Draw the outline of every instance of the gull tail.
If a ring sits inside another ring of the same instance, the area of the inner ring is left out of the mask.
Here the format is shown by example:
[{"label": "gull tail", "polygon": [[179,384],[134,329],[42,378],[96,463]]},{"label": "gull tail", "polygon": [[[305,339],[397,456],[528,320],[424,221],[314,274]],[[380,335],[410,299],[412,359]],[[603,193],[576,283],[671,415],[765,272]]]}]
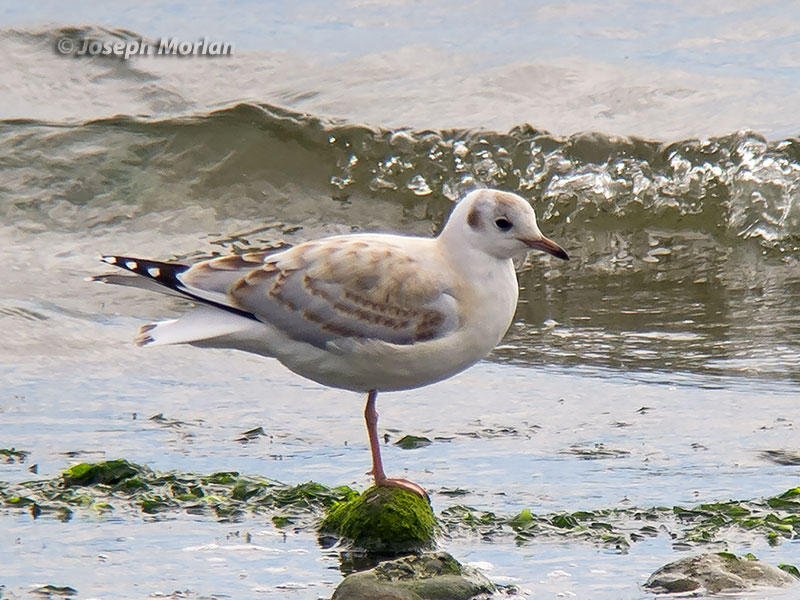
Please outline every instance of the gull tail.
[{"label": "gull tail", "polygon": [[264,324],[252,314],[201,295],[200,291],[187,286],[180,280],[180,275],[189,269],[190,265],[114,255],[103,255],[102,261],[140,276],[136,277],[118,274],[109,274],[92,277],[92,281],[135,287],[177,296],[197,302],[197,306],[179,318],[142,325],[135,339],[136,346],[154,346],[176,344],[189,344],[208,347],[249,347],[255,343],[257,353],[266,353],[257,342],[259,334],[263,335]]},{"label": "gull tail", "polygon": [[[155,346],[177,344],[190,344],[210,346],[215,346],[214,340],[236,338],[257,326],[254,321],[210,306],[199,305],[179,318],[153,323],[149,323],[141,326],[135,340],[136,346]],[[223,347],[228,344],[219,344]]]}]

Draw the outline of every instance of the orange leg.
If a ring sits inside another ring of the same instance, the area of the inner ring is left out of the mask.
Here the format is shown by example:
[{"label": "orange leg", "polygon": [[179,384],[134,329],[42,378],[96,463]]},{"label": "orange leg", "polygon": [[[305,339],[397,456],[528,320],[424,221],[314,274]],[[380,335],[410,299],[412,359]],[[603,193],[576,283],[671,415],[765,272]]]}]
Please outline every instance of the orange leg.
[{"label": "orange leg", "polygon": [[409,480],[400,478],[387,478],[383,469],[380,448],[380,444],[377,427],[378,419],[378,414],[376,408],[377,390],[371,390],[368,394],[367,401],[364,414],[369,438],[372,460],[372,469],[370,472],[374,478],[376,486],[385,486],[398,487],[412,492],[428,500],[428,495],[422,487],[415,483]]}]

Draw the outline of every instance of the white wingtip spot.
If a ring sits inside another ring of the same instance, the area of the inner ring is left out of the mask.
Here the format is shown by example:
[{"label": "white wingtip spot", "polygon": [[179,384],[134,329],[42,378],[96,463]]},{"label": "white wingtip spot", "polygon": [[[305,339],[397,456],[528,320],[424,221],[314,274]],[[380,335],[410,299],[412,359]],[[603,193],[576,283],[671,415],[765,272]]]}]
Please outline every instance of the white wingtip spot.
[{"label": "white wingtip spot", "polygon": [[161,273],[160,268],[158,267],[151,267],[147,269],[148,274],[152,277],[159,277]]},{"label": "white wingtip spot", "polygon": [[135,261],[130,260],[132,261],[126,261],[125,266],[129,269],[134,270],[138,269],[138,263]]},{"label": "white wingtip spot", "polygon": [[101,259],[104,262],[108,264],[112,264],[112,265],[117,263],[117,261],[116,257],[112,256],[102,256]]}]

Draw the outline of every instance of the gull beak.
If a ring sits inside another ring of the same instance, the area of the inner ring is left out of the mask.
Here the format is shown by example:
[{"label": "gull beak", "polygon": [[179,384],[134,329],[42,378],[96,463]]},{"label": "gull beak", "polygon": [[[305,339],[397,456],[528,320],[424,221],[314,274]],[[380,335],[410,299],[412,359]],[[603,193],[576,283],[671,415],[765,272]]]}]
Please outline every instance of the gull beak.
[{"label": "gull beak", "polygon": [[538,239],[522,239],[520,240],[530,248],[540,250],[564,260],[569,260],[569,257],[566,251],[553,241],[543,236]]}]

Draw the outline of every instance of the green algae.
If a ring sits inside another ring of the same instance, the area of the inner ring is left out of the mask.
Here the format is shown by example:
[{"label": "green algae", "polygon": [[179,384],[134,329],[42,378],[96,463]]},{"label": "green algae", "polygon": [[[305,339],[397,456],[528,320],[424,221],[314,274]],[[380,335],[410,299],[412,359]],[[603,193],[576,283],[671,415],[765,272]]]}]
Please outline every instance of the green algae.
[{"label": "green algae", "polygon": [[564,538],[580,540],[625,552],[636,542],[665,533],[670,536],[677,548],[708,546],[727,547],[726,536],[738,531],[763,536],[770,544],[777,545],[783,541],[800,539],[800,501],[800,488],[795,488],[773,498],[700,504],[694,507],[615,508],[552,514],[537,514],[527,508],[515,515],[502,516],[463,505],[456,505],[443,510],[439,524],[449,533],[470,532],[488,540],[512,537],[519,544],[526,544],[538,539]]},{"label": "green algae", "polygon": [[67,597],[77,595],[78,591],[69,586],[57,586],[48,584],[43,586],[35,587],[32,591],[32,593],[39,595],[43,597],[62,596]]},{"label": "green algae", "polygon": [[410,434],[404,436],[395,442],[395,444],[403,449],[414,449],[424,447],[433,443],[429,438],[420,436],[410,435]]},{"label": "green algae", "polygon": [[89,486],[97,484],[115,485],[138,474],[142,468],[132,464],[123,458],[94,464],[81,463],[66,470],[61,476],[65,487],[76,486]]},{"label": "green algae", "polygon": [[576,445],[570,446],[570,448],[561,453],[570,454],[582,459],[589,460],[593,460],[611,458],[622,458],[630,455],[630,452],[625,450],[610,448],[601,443],[597,443],[592,446]]},{"label": "green algae", "polygon": [[788,573],[796,578],[800,579],[800,570],[794,565],[783,563],[778,564],[778,568]]},{"label": "green algae", "polygon": [[115,512],[140,513],[146,515],[183,511],[192,514],[211,516],[221,521],[235,521],[252,514],[278,515],[277,522],[284,526],[290,523],[310,525],[318,520],[318,515],[335,503],[352,497],[356,492],[345,486],[330,488],[314,482],[291,486],[262,477],[242,475],[236,472],[222,472],[203,475],[188,473],[159,473],[122,459],[93,463],[82,463],[72,466],[55,479],[30,481],[17,484],[0,484],[0,508],[27,508],[35,518],[42,514],[49,514],[61,520],[69,520],[75,511],[82,510],[96,514]]},{"label": "green algae", "polygon": [[335,504],[320,525],[319,529],[322,535],[330,534],[346,539],[353,547],[371,552],[390,554],[409,552],[433,547],[436,524],[436,519],[428,501],[409,491],[393,487],[372,487],[357,497]]},{"label": "green algae", "polygon": [[0,460],[8,464],[17,463],[23,463],[30,453],[28,451],[20,450],[13,448],[0,448]]},{"label": "green algae", "polygon": [[790,499],[796,497],[797,488],[791,489],[777,497],[750,501],[732,501],[716,503],[702,504],[691,509],[676,506],[673,511],[678,522],[684,525],[684,537],[686,542],[696,544],[713,542],[724,537],[725,533],[732,529],[744,530],[764,535],[771,545],[778,545],[785,539],[800,539],[800,504]]},{"label": "green algae", "polygon": [[[770,498],[705,503],[690,507],[610,508],[588,511],[539,513],[527,507],[516,514],[504,515],[460,504],[447,507],[435,517],[428,504],[416,496],[391,487],[382,492],[398,503],[382,517],[388,522],[369,525],[360,522],[353,507],[376,509],[379,504],[370,504],[371,491],[361,495],[347,486],[331,488],[312,481],[292,486],[271,479],[228,471],[205,474],[172,472],[160,473],[122,459],[93,463],[82,463],[72,466],[57,477],[17,483],[0,482],[0,508],[68,521],[77,514],[100,518],[110,514],[162,519],[178,511],[225,521],[237,521],[264,515],[276,528],[315,529],[322,520],[324,534],[359,541],[374,527],[385,529],[384,539],[419,547],[432,543],[434,531],[452,537],[477,536],[488,541],[510,540],[523,546],[544,539],[575,540],[625,552],[636,542],[660,535],[668,535],[677,549],[698,547],[721,551],[728,550],[727,539],[740,534],[763,538],[773,545],[800,538],[800,486]],[[459,497],[464,490],[442,490],[442,497]],[[418,529],[410,533],[404,519],[418,523]],[[379,543],[368,542],[367,547],[380,547]]]}]

